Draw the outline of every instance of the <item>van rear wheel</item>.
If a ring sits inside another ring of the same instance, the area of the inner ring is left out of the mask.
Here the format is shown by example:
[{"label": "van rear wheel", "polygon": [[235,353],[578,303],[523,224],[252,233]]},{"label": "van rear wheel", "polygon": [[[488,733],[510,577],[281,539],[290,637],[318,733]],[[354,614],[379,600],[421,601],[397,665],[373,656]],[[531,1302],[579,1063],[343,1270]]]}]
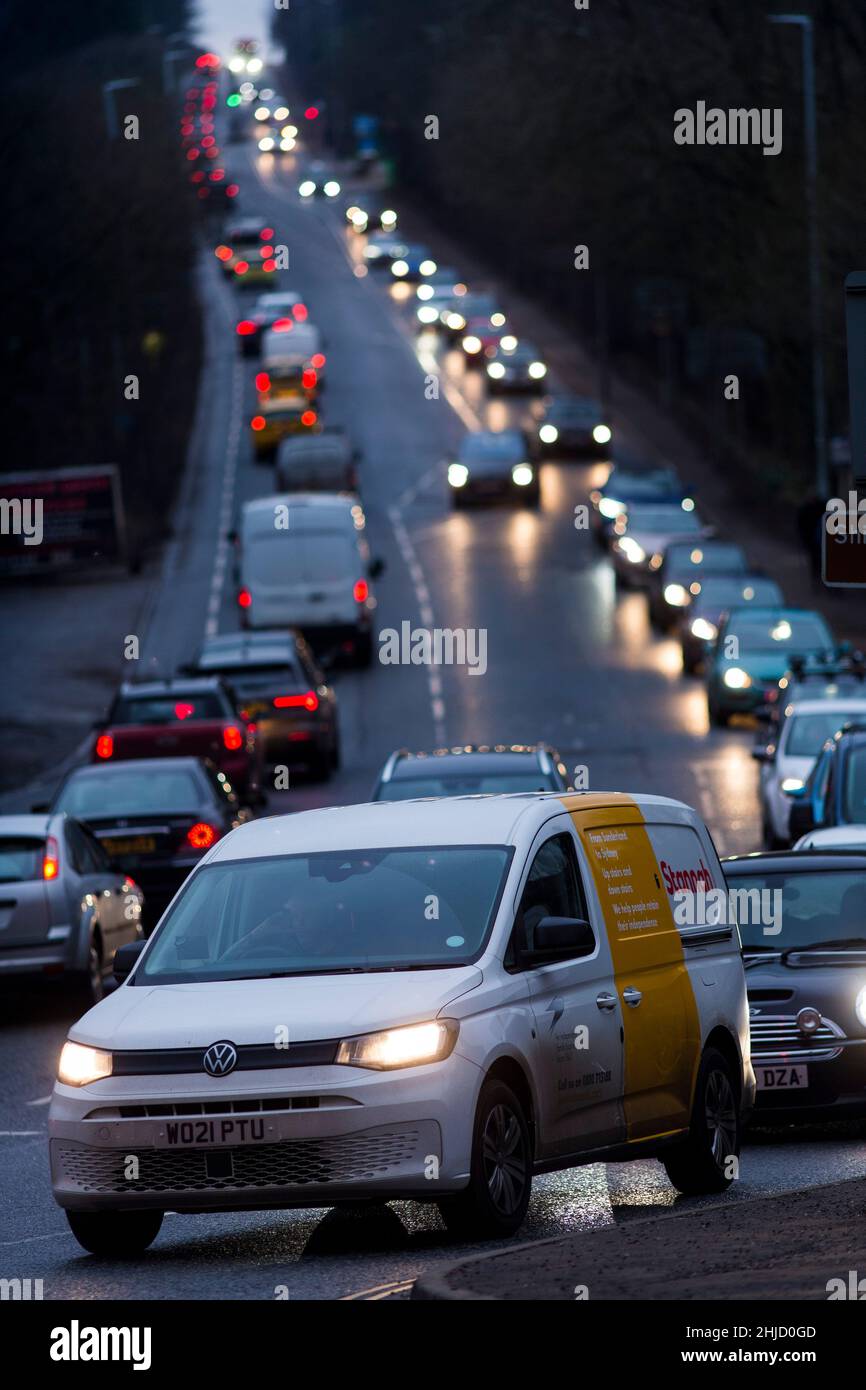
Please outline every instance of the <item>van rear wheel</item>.
[{"label": "van rear wheel", "polygon": [[736,1087],[729,1062],[721,1053],[709,1047],[703,1055],[698,1074],[690,1131],[687,1140],[666,1152],[663,1162],[671,1183],[684,1195],[688,1196],[722,1192],[729,1187],[735,1175],[740,1147],[740,1114]]},{"label": "van rear wheel", "polygon": [[485,1083],[480,1094],[474,1126],[469,1187],[454,1196],[440,1200],[438,1207],[449,1232],[463,1239],[497,1239],[513,1235],[523,1222],[530,1198],[532,1179],[532,1151],[529,1127],[520,1100],[504,1082],[494,1079]]},{"label": "van rear wheel", "polygon": [[71,1231],[80,1245],[91,1254],[119,1258],[136,1256],[149,1247],[158,1234],[162,1224],[164,1212],[148,1210],[127,1212],[118,1211],[85,1212],[67,1210],[66,1215]]}]

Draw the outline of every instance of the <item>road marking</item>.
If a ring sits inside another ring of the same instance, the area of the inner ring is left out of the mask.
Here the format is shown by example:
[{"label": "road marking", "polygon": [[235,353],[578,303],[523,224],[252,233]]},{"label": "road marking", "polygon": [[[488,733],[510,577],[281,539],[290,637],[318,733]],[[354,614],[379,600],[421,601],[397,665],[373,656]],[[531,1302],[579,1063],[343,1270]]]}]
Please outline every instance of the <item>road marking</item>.
[{"label": "road marking", "polygon": [[35,1131],[0,1131],[0,1137],[37,1137],[44,1134],[45,1130]]},{"label": "road marking", "polygon": [[41,1106],[49,1104],[52,1098],[52,1093],[49,1093],[42,1097],[26,1102],[27,1106]]},{"label": "road marking", "polygon": [[229,543],[227,533],[232,521],[239,454],[243,389],[243,379],[240,360],[236,358],[233,365],[231,411],[224,460],[217,543],[208,601],[205,637],[212,637],[217,635],[229,554]]},{"label": "road marking", "polygon": [[378,1301],[411,1290],[415,1281],[411,1280],[398,1280],[346,1295],[342,1296],[339,1301]]},{"label": "road marking", "polygon": [[[403,520],[400,503],[388,507],[388,513],[401,555],[407,567],[413,586],[422,622],[428,629],[435,625],[430,596],[423,569],[419,562],[412,542]],[[431,712],[434,726],[434,741],[437,747],[446,744],[446,707],[441,695],[441,676],[432,666],[428,666],[427,673]]]},{"label": "road marking", "polygon": [[720,858],[724,857],[728,852],[725,830],[713,822],[718,805],[717,799],[714,795],[711,784],[709,770],[701,764],[696,764],[693,769],[695,781],[698,789],[698,799],[702,817],[710,830]]}]

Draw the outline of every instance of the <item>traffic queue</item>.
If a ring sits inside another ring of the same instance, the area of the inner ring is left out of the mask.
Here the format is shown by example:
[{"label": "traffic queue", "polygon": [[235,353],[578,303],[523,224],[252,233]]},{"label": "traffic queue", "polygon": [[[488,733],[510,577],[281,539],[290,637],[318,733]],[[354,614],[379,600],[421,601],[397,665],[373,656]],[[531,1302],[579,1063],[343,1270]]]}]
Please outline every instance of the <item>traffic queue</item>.
[{"label": "traffic queue", "polygon": [[[275,227],[230,209],[214,252],[239,301],[234,335],[257,398],[247,435],[252,456],[269,471],[261,495],[242,505],[233,535],[238,630],[207,638],[192,662],[167,679],[125,684],[94,729],[89,763],[71,773],[42,813],[0,822],[5,883],[49,885],[41,918],[21,901],[22,947],[0,961],[3,970],[66,972],[99,1003],[68,1034],[49,1119],[53,1190],[82,1246],[101,1254],[138,1254],[157,1236],[164,1211],[331,1205],[373,1197],[436,1201],[449,1228],[477,1238],[513,1234],[526,1214],[533,1174],[604,1159],[658,1156],[680,1193],[722,1192],[736,1175],[744,1124],[866,1112],[866,667],[816,612],[789,605],[779,585],[711,524],[671,463],[623,455],[602,402],[553,388],[544,352],[521,336],[496,291],[472,287],[421,243],[402,237],[399,216],[380,193],[352,193],[341,232],[372,276],[406,285],[414,329],[459,352],[490,394],[527,398],[532,425],[469,432],[443,472],[452,506],[539,506],[544,461],[600,459],[608,474],[589,494],[593,532],[622,590],[643,591],[652,627],[679,639],[684,680],[703,679],[711,727],[748,719],[756,727],[765,851],[720,863],[708,829],[689,806],[660,797],[574,791],[563,759],[544,740],[392,753],[376,781],[369,805],[257,819],[276,768],[295,765],[324,780],[340,767],[339,701],[330,673],[371,666],[377,652],[376,585],[385,567],[367,540],[363,459],[346,429],[327,424],[325,332],[300,286],[283,287]],[[213,128],[210,81],[189,92],[181,133],[186,157]],[[343,190],[335,169],[316,164],[296,193],[335,209]],[[734,896],[742,911],[682,924],[682,898]],[[59,883],[75,901],[82,874],[91,884],[79,915],[60,906]],[[140,1153],[141,1174],[128,1180],[120,1156]],[[291,1037],[274,1043],[274,1018],[291,1020]],[[123,899],[115,928],[104,900]]]}]

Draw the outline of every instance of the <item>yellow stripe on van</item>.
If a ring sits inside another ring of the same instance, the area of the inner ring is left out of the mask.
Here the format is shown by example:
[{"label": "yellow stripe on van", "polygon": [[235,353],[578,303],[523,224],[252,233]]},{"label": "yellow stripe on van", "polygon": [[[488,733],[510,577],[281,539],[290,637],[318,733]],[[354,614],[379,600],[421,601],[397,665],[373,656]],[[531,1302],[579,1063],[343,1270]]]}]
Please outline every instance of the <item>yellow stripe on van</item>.
[{"label": "yellow stripe on van", "polygon": [[[679,934],[642,812],[634,799],[624,794],[567,795],[562,798],[585,850],[603,912],[613,962],[615,986],[620,1001],[624,1034],[624,1104],[627,1140],[641,1140],[689,1126],[693,1089],[700,1058],[701,1030],[698,1009]],[[643,997],[635,1008],[626,1003],[623,991],[636,988]]]}]

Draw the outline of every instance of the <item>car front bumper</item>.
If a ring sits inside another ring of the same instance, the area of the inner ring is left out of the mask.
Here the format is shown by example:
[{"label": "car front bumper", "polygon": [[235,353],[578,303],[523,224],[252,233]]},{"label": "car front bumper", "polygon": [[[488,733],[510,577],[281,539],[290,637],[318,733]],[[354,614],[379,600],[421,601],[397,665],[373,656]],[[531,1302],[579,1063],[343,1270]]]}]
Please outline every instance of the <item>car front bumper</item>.
[{"label": "car front bumper", "polygon": [[[143,1208],[194,1211],[324,1206],[366,1197],[432,1199],[465,1186],[469,1175],[473,1121],[482,1074],[478,1067],[456,1053],[441,1063],[389,1072],[376,1072],[336,1065],[245,1072],[214,1080],[204,1075],[114,1077],[80,1088],[56,1084],[48,1119],[52,1188],[60,1207],[88,1211]],[[241,1120],[257,1141],[237,1143]],[[193,1142],[173,1145],[172,1137],[184,1136]]]},{"label": "car front bumper", "polygon": [[[837,1057],[817,1061],[807,1057],[802,1059],[802,1065],[808,1068],[808,1086],[801,1089],[758,1089],[752,1119],[754,1124],[790,1123],[809,1120],[826,1121],[866,1116],[866,1042],[849,1042],[842,1046]],[[752,1058],[756,1073],[764,1067],[783,1067],[800,1064],[801,1058],[787,1060],[779,1055],[771,1057],[758,1055]]]}]

